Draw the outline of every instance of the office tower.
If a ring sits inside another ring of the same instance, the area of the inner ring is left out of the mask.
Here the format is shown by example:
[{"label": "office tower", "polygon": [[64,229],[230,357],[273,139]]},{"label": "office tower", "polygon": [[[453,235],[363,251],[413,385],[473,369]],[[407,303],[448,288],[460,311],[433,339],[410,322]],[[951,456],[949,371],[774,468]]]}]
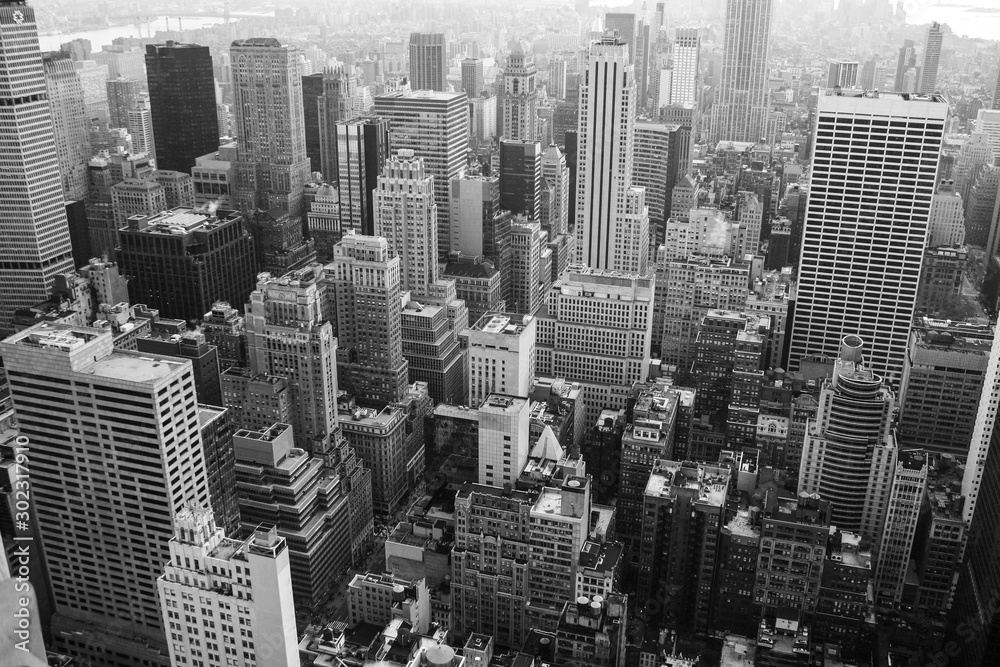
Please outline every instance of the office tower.
[{"label": "office tower", "polygon": [[108,69],[106,65],[98,65],[93,59],[83,61],[75,61],[74,66],[80,79],[84,94],[84,101],[86,113],[86,121],[88,126],[92,124],[106,125],[109,121],[109,109],[106,85],[108,78]]},{"label": "office tower", "polygon": [[665,224],[669,214],[673,189],[680,174],[678,159],[678,134],[679,126],[653,122],[641,119],[635,123],[635,137],[632,178],[632,184],[645,189],[645,198],[649,214],[650,240],[649,249],[651,258],[655,260],[656,249],[664,242]]},{"label": "office tower", "polygon": [[964,210],[963,199],[952,181],[942,181],[932,199],[931,207],[929,215],[929,223],[927,247],[932,248],[943,246],[961,246],[965,243]]},{"label": "office tower", "polygon": [[745,613],[753,604],[753,589],[760,543],[760,527],[752,523],[749,510],[729,509],[726,513],[726,521],[720,532],[715,586],[713,590],[713,608],[710,622],[713,628],[723,628],[727,631],[749,637],[758,630],[756,615]]},{"label": "office tower", "polygon": [[138,100],[141,92],[141,84],[137,80],[121,77],[107,81],[106,85],[109,107],[111,127],[128,127],[128,112],[134,107]]},{"label": "office tower", "polygon": [[514,140],[500,139],[500,205],[502,209],[511,211],[514,215],[524,215],[534,221],[541,221],[542,145],[532,140]]},{"label": "office tower", "polygon": [[217,150],[196,158],[195,165],[191,170],[195,207],[200,207],[211,205],[226,209],[232,209],[231,194],[235,181],[235,172],[233,166],[236,156],[236,149],[234,144],[220,145]]},{"label": "office tower", "polygon": [[471,113],[470,137],[481,143],[492,141],[497,135],[497,110],[498,98],[494,96],[488,97],[482,96],[473,99],[469,102]]},{"label": "office tower", "polygon": [[154,135],[157,139],[157,168],[189,173],[199,156],[214,152],[218,148],[220,133],[216,108],[214,75],[209,47],[168,41],[162,44],[146,44],[145,60]]},{"label": "office tower", "polygon": [[998,71],[998,74],[990,108],[994,110],[1000,110],[1000,71]]},{"label": "office tower", "polygon": [[930,327],[914,327],[910,337],[900,390],[899,442],[904,446],[918,447],[932,453],[947,453],[963,459],[968,454],[992,344],[992,330],[983,331],[954,325],[943,330]]},{"label": "office tower", "polygon": [[375,235],[388,239],[390,252],[401,259],[402,288],[416,297],[430,294],[430,286],[438,281],[438,209],[435,199],[434,177],[425,171],[423,160],[411,150],[400,150],[397,155],[387,160],[374,194],[375,218]]},{"label": "office tower", "polygon": [[483,60],[480,58],[465,58],[461,64],[462,91],[464,91],[469,99],[479,97],[485,88],[483,70]]},{"label": "office tower", "polygon": [[[52,626],[55,650],[101,665],[166,665],[167,640],[157,598],[156,575],[170,556],[168,546],[172,518],[186,502],[207,506],[209,497],[190,362],[170,357],[114,350],[111,332],[78,326],[39,324],[0,343],[20,431],[31,440],[32,501],[39,514],[42,543],[56,605]],[[72,468],[62,465],[70,442],[80,457]],[[95,634],[107,638],[101,642],[91,639]],[[117,511],[128,506],[130,515]]]},{"label": "office tower", "polygon": [[927,38],[925,43],[923,64],[920,71],[920,80],[917,92],[921,94],[931,94],[937,91],[937,82],[943,39],[943,32],[940,24],[933,21],[928,29]]},{"label": "office tower", "polygon": [[414,91],[426,90],[444,92],[448,90],[447,83],[448,61],[447,45],[444,33],[411,33],[409,43],[409,64],[410,88]]},{"label": "office tower", "polygon": [[477,407],[479,413],[478,480],[480,484],[493,487],[513,486],[524,468],[529,454],[529,428],[530,402],[527,398],[491,392]]},{"label": "office tower", "polygon": [[700,103],[700,38],[697,28],[677,28],[673,49],[673,63],[670,83],[669,105],[693,105],[697,107]]},{"label": "office tower", "polygon": [[[211,509],[187,505],[174,516],[174,535],[169,541],[170,558],[157,582],[164,626],[184,628],[170,644],[171,666],[185,665],[191,655],[204,655],[211,664],[223,664],[223,650],[229,663],[246,664],[269,661],[290,665],[299,660],[287,542],[272,525],[262,523],[246,541],[227,537],[223,529],[217,525]],[[248,642],[249,633],[256,633],[256,642]],[[233,616],[238,617],[238,623],[225,622]],[[188,605],[196,596],[200,605]]]},{"label": "office tower", "polygon": [[297,47],[283,46],[274,38],[253,38],[234,41],[230,51],[233,61],[233,82],[236,98],[236,132],[239,138],[237,148],[235,204],[243,213],[278,208],[297,218],[304,214],[303,188],[310,178],[310,164],[306,151],[301,89],[302,81],[299,71]]},{"label": "office tower", "polygon": [[534,315],[541,306],[551,285],[552,275],[551,263],[552,251],[548,246],[548,236],[538,222],[518,216],[513,219],[511,227],[511,289],[507,307],[510,312],[529,315]]},{"label": "office tower", "polygon": [[344,435],[357,452],[359,457],[371,471],[372,485],[372,502],[375,513],[379,516],[388,519],[392,517],[409,490],[407,475],[408,458],[406,444],[407,435],[411,428],[407,411],[400,405],[382,405],[376,408],[360,407],[348,397],[338,398],[338,410],[342,418],[341,422]]},{"label": "office tower", "polygon": [[454,281],[457,298],[465,302],[468,312],[469,322],[474,323],[485,314],[492,312],[503,312],[506,308],[506,302],[501,293],[501,275],[492,262],[480,256],[453,256],[440,274],[445,281]]},{"label": "office tower", "polygon": [[[753,591],[754,606],[765,613],[773,613],[780,607],[790,607],[798,612],[812,613],[816,605],[821,585],[823,558],[826,552],[832,522],[829,503],[817,496],[801,495],[797,498],[783,498],[776,492],[771,492],[765,502],[760,526],[761,546],[756,562],[757,570]],[[794,571],[795,577],[785,575]]]},{"label": "office tower", "polygon": [[560,280],[553,284],[545,298],[545,307],[538,313],[537,352],[537,372],[540,376],[564,378],[583,385],[588,423],[595,423],[603,408],[624,408],[633,384],[647,378],[653,309],[654,276],[627,275],[579,266],[571,266]]},{"label": "office tower", "polygon": [[112,44],[110,45],[103,45],[101,51],[93,52],[90,57],[99,64],[108,66],[109,81],[121,77],[141,81],[145,89],[147,78],[143,52],[141,47],[123,44]]},{"label": "office tower", "polygon": [[635,68],[635,74],[637,86],[637,98],[639,110],[646,108],[648,100],[649,74],[651,56],[650,52],[651,44],[650,26],[646,18],[642,17],[638,21],[636,27],[636,37],[635,52],[632,57],[632,61]]},{"label": "office tower", "polygon": [[337,143],[335,127],[337,123],[349,120],[354,116],[353,109],[357,93],[357,81],[355,76],[348,73],[345,68],[326,68],[323,72],[308,74],[302,77],[303,110],[306,151],[310,161],[310,171],[323,173],[325,179],[330,182],[335,182],[337,178],[336,165]]},{"label": "office tower", "polygon": [[814,640],[840,645],[844,656],[870,654],[875,620],[872,595],[873,551],[872,542],[856,534],[837,530],[829,536],[826,554],[822,561],[822,574],[818,600],[812,626]]},{"label": "office tower", "polygon": [[[856,333],[870,343],[870,370],[896,383],[902,368],[910,323],[912,319],[932,197],[937,183],[936,172],[948,106],[942,98],[908,99],[892,94],[876,96],[821,96],[818,102],[818,121],[800,266],[790,365],[795,370],[804,355],[821,354],[834,358],[843,336]],[[867,203],[851,198],[858,192],[888,197],[873,219]],[[885,133],[885,123],[900,123],[902,147]],[[831,265],[839,278],[831,285],[829,278]],[[877,171],[866,168],[877,161],[884,166]],[[844,245],[843,238],[855,238],[857,242]],[[854,176],[849,179],[842,165]]]},{"label": "office tower", "polygon": [[166,208],[191,208],[195,207],[194,184],[192,176],[186,173],[163,170],[156,170],[153,175],[155,182],[162,186],[166,201]]},{"label": "office tower", "polygon": [[465,334],[469,358],[469,389],[467,405],[477,409],[492,392],[517,397],[528,397],[536,374],[536,341],[537,319],[527,315],[489,313],[473,324]]},{"label": "office tower", "polygon": [[977,177],[970,189],[969,197],[965,204],[964,227],[966,244],[987,247],[991,242],[995,243],[997,234],[994,214],[1000,188],[1000,166],[987,165],[979,169]]},{"label": "office tower", "polygon": [[0,87],[0,139],[0,155],[7,164],[0,178],[6,209],[0,228],[0,281],[4,286],[0,300],[0,331],[9,331],[15,309],[43,301],[47,298],[54,276],[73,270],[69,229],[65,210],[51,107],[47,95],[43,63],[39,53],[34,9],[22,3],[11,2],[0,7],[0,53],[4,54],[0,73],[5,82]]},{"label": "office tower", "polygon": [[322,295],[318,264],[280,277],[263,274],[258,275],[257,287],[249,296],[245,313],[249,368],[254,375],[265,374],[287,378],[291,389],[292,419],[296,446],[319,455],[316,447],[337,428],[336,406],[337,386],[336,361],[337,339],[333,335],[333,328],[322,313]]},{"label": "office tower", "polygon": [[591,44],[586,81],[581,84],[581,104],[579,126],[580,141],[577,173],[576,262],[597,269],[644,273],[648,264],[649,222],[644,190],[631,186],[636,96],[635,83],[625,44],[611,35]]},{"label": "office tower", "polygon": [[409,301],[403,306],[401,321],[403,344],[403,354],[409,364],[409,381],[426,383],[430,395],[436,403],[446,402],[461,405],[467,394],[465,383],[467,376],[464,357],[458,343],[456,332],[449,319],[450,306],[431,302]]},{"label": "office tower", "polygon": [[401,259],[393,254],[385,238],[359,235],[350,230],[335,247],[332,262],[324,270],[329,300],[331,287],[336,314],[338,349],[341,359],[338,363],[338,382],[340,387],[364,404],[398,403],[406,396],[408,364],[402,355],[401,318],[400,304],[401,292]]},{"label": "office tower", "polygon": [[[549,60],[549,65],[547,83],[548,87],[547,90],[548,96],[556,100],[561,101],[566,99],[567,91],[567,61],[562,55],[555,55]],[[561,138],[557,137],[555,141],[560,142]]]},{"label": "office tower", "polygon": [[416,634],[426,635],[431,625],[431,598],[426,578],[409,581],[398,578],[393,574],[360,573],[355,575],[347,587],[348,606],[351,626],[364,622],[382,628],[398,618],[409,624]]},{"label": "office tower", "polygon": [[962,143],[954,168],[954,182],[956,192],[960,194],[963,202],[968,203],[972,186],[978,177],[980,171],[984,166],[994,164],[994,148],[991,144],[989,135],[983,132],[974,132]]},{"label": "office tower", "polygon": [[859,68],[860,64],[856,61],[837,60],[831,59],[828,64],[828,75],[826,85],[827,88],[831,88],[839,87],[845,89],[852,89],[858,86]]},{"label": "office tower", "polygon": [[897,458],[896,435],[891,426],[895,400],[892,392],[878,375],[864,361],[862,355],[863,340],[850,334],[843,339],[840,355],[834,365],[832,378],[823,382],[819,401],[820,407],[815,420],[810,421],[803,446],[798,491],[811,494],[817,493],[830,503],[832,522],[840,528],[873,539],[879,536],[885,516],[886,506]]},{"label": "office tower", "polygon": [[[156,150],[152,120],[151,110],[148,99],[140,99],[133,108],[126,113],[126,126],[132,138],[133,152],[137,154],[145,154],[156,160]],[[184,170],[184,173],[188,173],[190,168]]]},{"label": "office tower", "polygon": [[625,662],[627,596],[616,593],[607,595],[581,596],[565,602],[556,632],[555,647],[556,660],[562,663],[572,663],[585,667],[601,667],[605,665],[619,665]]},{"label": "office tower", "polygon": [[[153,329],[144,333],[135,340],[134,350],[191,359],[193,366],[193,377],[200,410],[220,410],[210,406],[222,406],[223,402],[221,391],[218,349],[213,345],[209,344],[201,331],[187,331],[185,324],[178,320],[161,319],[153,323]],[[218,513],[220,525],[228,527],[228,508],[214,503],[215,491],[213,487],[213,509]],[[118,301],[99,298],[95,300],[103,304],[122,303]],[[177,324],[176,328],[163,326],[165,322],[172,322]],[[203,432],[205,423],[210,418],[206,415],[202,420]],[[214,479],[210,476],[210,483],[214,483]],[[228,418],[220,421],[229,422]]]},{"label": "office tower", "polygon": [[256,269],[251,238],[244,226],[242,217],[234,211],[198,212],[188,209],[174,209],[151,217],[128,220],[129,227],[120,231],[120,247],[117,255],[121,273],[129,278],[130,302],[144,304],[159,311],[161,316],[185,320],[199,320],[220,300],[243,304],[253,288]]},{"label": "office tower", "polygon": [[628,548],[629,558],[636,563],[640,555],[643,519],[643,500],[648,480],[657,460],[674,460],[673,446],[678,415],[680,408],[680,392],[660,385],[641,392],[636,401],[637,412],[645,415],[634,414],[633,422],[625,427],[621,440],[621,469],[618,482],[617,504],[618,512],[616,534]]},{"label": "office tower", "polygon": [[897,608],[903,596],[904,582],[908,573],[917,525],[925,495],[928,477],[928,455],[920,450],[907,450],[898,454],[887,505],[884,527],[881,531],[875,574],[875,601],[878,606],[884,608]]},{"label": "office tower", "polygon": [[[961,294],[964,280],[969,262],[969,250],[963,246],[942,246],[926,249],[920,280],[916,305],[916,312],[925,315],[934,316],[948,311],[958,303],[962,302]],[[984,296],[984,301],[990,303],[988,296]],[[985,291],[990,292],[988,287]]]},{"label": "office tower", "polygon": [[452,223],[450,230],[449,252],[469,256],[480,256],[490,261],[500,274],[502,299],[510,299],[510,282],[512,278],[511,232],[512,214],[500,206],[500,185],[497,176],[463,175],[450,181],[450,219]]},{"label": "office tower", "polygon": [[769,103],[767,87],[773,0],[729,0],[727,4],[723,64],[713,109],[709,143],[721,141],[737,141],[760,142],[766,135],[769,112]]},{"label": "office tower", "polygon": [[510,45],[510,53],[502,77],[502,88],[499,94],[502,108],[498,111],[503,123],[498,133],[502,139],[513,141],[534,141],[537,137],[537,110],[538,96],[536,88],[537,69],[534,60],[534,56],[525,52],[525,46],[519,41],[513,41]]},{"label": "office tower", "polygon": [[71,59],[65,53],[46,53],[43,57],[46,89],[51,108],[52,123],[59,170],[62,180],[64,199],[68,202],[85,200],[87,192],[87,162],[91,156],[82,85]]},{"label": "office tower", "polygon": [[618,40],[627,47],[627,54],[629,63],[634,65],[636,52],[636,32],[637,26],[636,15],[632,13],[621,13],[607,12],[604,18],[604,32],[617,31]]},{"label": "office tower", "polygon": [[374,192],[386,161],[389,157],[389,120],[374,116],[337,121],[335,128],[336,140],[335,171],[341,197],[340,216],[342,230],[352,229],[363,235],[374,235]]},{"label": "office tower", "polygon": [[307,208],[306,223],[309,238],[314,244],[316,252],[316,261],[324,264],[332,260],[334,253],[333,247],[343,238],[343,230],[341,224],[341,202],[339,192],[334,186],[327,184],[310,184],[306,189]]},{"label": "office tower", "polygon": [[135,215],[150,217],[167,210],[166,199],[163,187],[153,180],[127,179],[111,187],[112,197],[112,205],[116,229],[120,229],[127,226],[129,218]]},{"label": "office tower", "polygon": [[872,90],[880,88],[883,82],[884,76],[876,60],[869,60],[864,63],[861,69],[858,80],[858,86],[863,89],[868,90]]},{"label": "office tower", "polygon": [[441,259],[448,254],[449,206],[449,182],[465,171],[469,143],[468,130],[469,117],[466,98],[463,93],[415,92],[397,92],[376,96],[374,106],[376,115],[389,121],[390,150],[408,149],[421,159],[427,174],[434,177],[434,192],[438,210],[438,252]]},{"label": "office tower", "polygon": [[293,428],[287,424],[277,423],[265,428],[240,430],[234,436],[237,481],[243,534],[249,534],[265,523],[276,527],[278,535],[287,540],[293,597],[297,610],[309,610],[329,599],[338,574],[347,568],[359,564],[361,555],[370,544],[374,524],[371,494],[371,471],[364,468],[354,450],[338,430],[323,438],[324,455],[310,454],[294,446]]},{"label": "office tower", "polygon": [[650,474],[643,499],[642,540],[639,564],[639,604],[658,603],[652,606],[662,626],[679,631],[706,632],[711,606],[714,569],[731,473],[730,468],[657,459]]},{"label": "office tower", "polygon": [[552,194],[548,201],[548,205],[543,207],[544,211],[541,220],[543,227],[549,234],[549,238],[553,239],[558,236],[568,234],[569,230],[570,188],[570,175],[565,156],[554,143],[544,150],[541,160],[541,171],[543,182],[543,187],[547,189],[551,188]]},{"label": "office tower", "polygon": [[897,92],[914,92],[903,87],[909,72],[916,68],[916,52],[913,40],[907,39],[899,50],[894,81],[894,90]]},{"label": "office tower", "polygon": [[270,273],[277,276],[281,276],[315,262],[316,256],[314,240],[305,238],[301,220],[280,209],[258,210],[244,217],[244,225],[253,238],[257,271]]},{"label": "office tower", "polygon": [[977,132],[984,133],[988,136],[988,141],[992,148],[995,156],[1000,154],[1000,111],[988,109],[980,109],[977,113],[975,127]]}]

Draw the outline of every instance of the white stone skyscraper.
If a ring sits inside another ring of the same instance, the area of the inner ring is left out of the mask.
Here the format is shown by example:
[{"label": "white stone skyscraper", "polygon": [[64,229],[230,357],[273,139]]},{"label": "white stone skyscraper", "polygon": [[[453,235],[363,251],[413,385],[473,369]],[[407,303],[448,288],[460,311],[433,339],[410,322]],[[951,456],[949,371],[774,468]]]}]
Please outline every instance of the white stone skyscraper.
[{"label": "white stone skyscraper", "polygon": [[295,46],[284,46],[275,38],[252,38],[233,42],[230,50],[235,101],[235,131],[238,138],[236,170],[235,203],[242,212],[278,208],[298,217],[304,213],[304,187],[310,177],[310,162],[306,149],[301,76],[299,71],[298,50]]},{"label": "white stone skyscraper", "polygon": [[507,140],[534,141],[537,137],[537,114],[538,94],[536,90],[537,71],[533,55],[526,53],[524,45],[520,41],[512,40],[507,64],[502,77],[502,108],[501,115],[502,121],[501,138]]},{"label": "white stone skyscraper", "polygon": [[766,136],[769,112],[768,71],[773,0],[728,0],[725,21],[725,37],[722,70],[713,108],[709,143],[713,145],[719,141],[759,142]]},{"label": "white stone skyscraper", "polygon": [[88,175],[87,162],[92,158],[83,88],[78,74],[69,56],[61,51],[45,54],[43,59],[48,96],[51,107],[54,135],[65,200],[70,201],[83,201],[87,195]]},{"label": "white stone skyscraper", "polygon": [[677,28],[673,50],[673,63],[670,87],[669,101],[671,105],[697,105],[700,98],[698,84],[700,73],[700,38],[697,28]]},{"label": "white stone skyscraper", "polygon": [[799,281],[790,353],[790,369],[797,369],[803,356],[820,354],[835,359],[844,335],[857,334],[868,342],[870,369],[894,383],[901,377],[925,246],[948,105],[942,98],[859,93],[852,95],[824,95],[818,100],[817,125],[799,272]]},{"label": "white stone skyscraper", "polygon": [[629,61],[627,45],[612,33],[591,44],[587,71],[580,87],[576,219],[576,262],[596,269],[645,273],[648,261],[649,225],[644,189],[631,186],[636,97],[634,69]]},{"label": "white stone skyscraper", "polygon": [[401,259],[402,290],[411,292],[414,297],[429,295],[431,286],[438,282],[437,239],[437,207],[434,196],[434,177],[425,171],[423,160],[410,150],[402,149],[387,161],[374,192],[375,234],[388,240],[390,251]]},{"label": "white stone skyscraper", "polygon": [[46,300],[55,276],[73,270],[69,230],[64,205],[63,188],[41,55],[39,51],[35,10],[21,0],[0,2],[0,153],[0,160],[5,165],[0,173],[0,190],[3,194],[0,219],[0,330],[10,332],[14,310]]}]

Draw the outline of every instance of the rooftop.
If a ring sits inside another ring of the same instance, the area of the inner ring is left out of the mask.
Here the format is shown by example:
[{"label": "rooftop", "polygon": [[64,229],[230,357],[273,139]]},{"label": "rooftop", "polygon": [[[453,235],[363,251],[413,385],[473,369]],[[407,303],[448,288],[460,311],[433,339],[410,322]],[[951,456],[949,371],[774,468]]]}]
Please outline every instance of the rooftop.
[{"label": "rooftop", "polygon": [[108,378],[140,383],[151,382],[166,377],[186,362],[177,358],[149,356],[145,353],[135,353],[115,350],[112,354],[97,361],[86,370],[91,374]]},{"label": "rooftop", "polygon": [[606,573],[613,572],[621,560],[623,548],[619,543],[602,544],[587,540],[581,550],[579,564],[581,568]]},{"label": "rooftop", "polygon": [[871,551],[866,542],[863,544],[861,535],[848,532],[840,532],[841,540],[840,544],[833,543],[829,555],[832,561],[840,562],[851,567],[871,570]]},{"label": "rooftop", "polygon": [[733,535],[744,537],[754,538],[759,537],[760,531],[752,525],[751,516],[749,510],[744,510],[740,509],[724,527]]},{"label": "rooftop", "polygon": [[481,317],[473,328],[488,334],[501,334],[513,336],[520,335],[530,320],[530,316],[521,316],[491,313],[487,313]]},{"label": "rooftop", "polygon": [[666,498],[675,498],[682,490],[696,493],[696,500],[704,504],[721,507],[724,503],[729,480],[729,469],[700,463],[657,460],[650,475],[645,491],[646,496]]}]

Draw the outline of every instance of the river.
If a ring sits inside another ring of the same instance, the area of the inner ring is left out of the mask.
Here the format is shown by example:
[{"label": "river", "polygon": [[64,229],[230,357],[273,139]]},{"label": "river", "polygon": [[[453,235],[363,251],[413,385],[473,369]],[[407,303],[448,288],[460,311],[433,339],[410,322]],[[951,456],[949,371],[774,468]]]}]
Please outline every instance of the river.
[{"label": "river", "polygon": [[[190,30],[220,24],[225,20],[221,17],[203,16],[172,16],[166,17],[160,16],[148,22],[89,30],[61,34],[39,35],[39,43],[42,51],[58,50],[61,44],[79,38],[87,39],[91,41],[93,51],[100,51],[103,45],[111,44],[115,37],[141,37],[155,36],[157,31],[178,30],[178,19],[183,30]],[[241,17],[232,16],[231,20],[234,21]]]}]

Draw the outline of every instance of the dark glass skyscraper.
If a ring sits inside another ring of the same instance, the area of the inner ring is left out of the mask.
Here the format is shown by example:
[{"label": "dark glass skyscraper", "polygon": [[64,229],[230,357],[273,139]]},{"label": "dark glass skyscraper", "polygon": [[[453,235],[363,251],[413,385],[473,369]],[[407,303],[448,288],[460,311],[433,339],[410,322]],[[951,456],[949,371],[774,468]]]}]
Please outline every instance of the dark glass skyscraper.
[{"label": "dark glass skyscraper", "polygon": [[192,44],[183,44],[167,40],[166,44],[151,44],[146,46],[146,65],[158,168],[189,173],[198,157],[215,151],[219,144],[219,131],[215,97],[212,59],[208,47]]},{"label": "dark glass skyscraper", "polygon": [[341,197],[341,225],[344,230],[353,229],[364,235],[374,235],[374,218],[373,193],[385,162],[389,157],[389,120],[374,116],[336,122],[336,171]]}]

